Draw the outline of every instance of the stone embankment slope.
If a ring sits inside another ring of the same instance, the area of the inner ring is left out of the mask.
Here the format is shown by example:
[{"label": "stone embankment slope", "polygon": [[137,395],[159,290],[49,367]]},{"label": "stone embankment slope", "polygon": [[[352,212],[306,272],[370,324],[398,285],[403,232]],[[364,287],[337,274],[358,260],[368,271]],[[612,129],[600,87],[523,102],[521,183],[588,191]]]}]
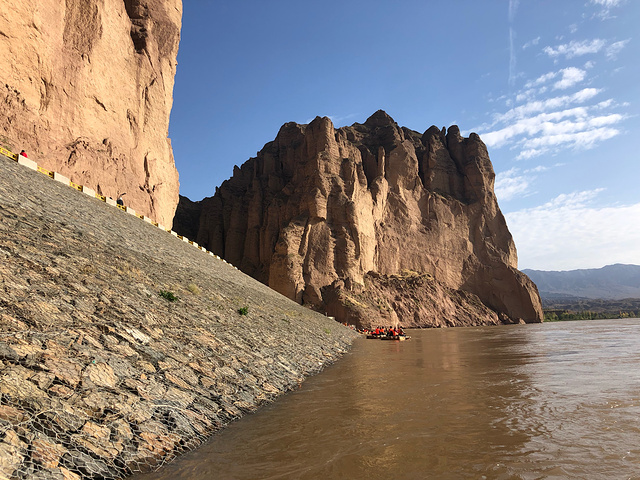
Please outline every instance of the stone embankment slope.
[{"label": "stone embankment slope", "polygon": [[[295,387],[308,375],[316,373],[345,352],[357,334],[334,321],[294,303],[232,267],[140,219],[1,157],[0,162],[0,478],[37,479],[118,478],[153,468],[195,446],[230,421]],[[178,298],[170,301],[158,293],[169,292]]]}]

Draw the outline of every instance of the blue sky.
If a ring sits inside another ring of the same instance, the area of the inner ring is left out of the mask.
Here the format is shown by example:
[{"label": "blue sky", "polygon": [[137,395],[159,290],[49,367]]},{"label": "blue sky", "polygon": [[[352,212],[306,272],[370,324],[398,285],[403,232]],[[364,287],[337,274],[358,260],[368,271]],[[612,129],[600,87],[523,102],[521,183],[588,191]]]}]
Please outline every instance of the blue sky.
[{"label": "blue sky", "polygon": [[182,32],[170,132],[183,195],[195,201],[214,194],[215,188],[232,175],[233,166],[242,164],[275,137],[283,122],[307,123],[316,116],[329,116],[337,127],[363,121],[378,109],[383,109],[401,125],[422,132],[432,125],[445,126],[457,124],[465,135],[476,131],[487,145],[496,173],[496,193],[518,250],[520,268],[551,270],[600,267],[612,263],[640,263],[640,110],[640,45],[637,31],[640,25],[640,0],[473,0],[431,1],[327,0],[320,2],[240,0],[236,2],[185,0]]}]

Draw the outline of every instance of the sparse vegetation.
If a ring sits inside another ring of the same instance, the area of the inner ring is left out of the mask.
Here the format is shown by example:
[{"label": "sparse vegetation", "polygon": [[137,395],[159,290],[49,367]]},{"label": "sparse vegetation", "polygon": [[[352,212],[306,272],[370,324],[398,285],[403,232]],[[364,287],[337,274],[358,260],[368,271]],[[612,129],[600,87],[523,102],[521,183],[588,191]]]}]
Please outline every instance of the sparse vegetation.
[{"label": "sparse vegetation", "polygon": [[236,311],[241,315],[244,316],[248,315],[248,307],[246,306],[244,306],[240,308]]},{"label": "sparse vegetation", "polygon": [[640,299],[635,298],[617,299],[571,299],[543,300],[544,316],[544,322],[572,320],[610,319],[619,318],[636,318],[640,317]]},{"label": "sparse vegetation", "polygon": [[422,275],[419,273],[409,269],[402,269],[401,272],[401,277],[418,277]]},{"label": "sparse vegetation", "polygon": [[329,334],[331,333],[331,330],[328,328],[324,328],[324,333]]},{"label": "sparse vegetation", "polygon": [[174,301],[178,300],[178,297],[174,295],[171,291],[160,290],[159,295],[164,298],[170,302],[174,302]]},{"label": "sparse vegetation", "polygon": [[187,287],[188,291],[195,295],[200,295],[201,293],[201,291],[199,287],[194,283],[190,283]]},{"label": "sparse vegetation", "polygon": [[640,310],[636,311],[611,311],[607,312],[581,311],[574,312],[570,311],[544,311],[544,322],[551,322],[577,320],[615,319],[622,318],[638,318],[640,315]]}]

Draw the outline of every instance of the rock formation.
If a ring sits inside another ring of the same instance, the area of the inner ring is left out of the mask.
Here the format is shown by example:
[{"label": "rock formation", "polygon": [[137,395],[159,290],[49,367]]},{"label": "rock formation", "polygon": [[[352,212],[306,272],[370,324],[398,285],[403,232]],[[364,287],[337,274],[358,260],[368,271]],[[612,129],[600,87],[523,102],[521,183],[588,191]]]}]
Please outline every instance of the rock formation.
[{"label": "rock formation", "polygon": [[[414,287],[407,283],[405,288],[415,288],[415,276],[423,278],[421,285],[434,284],[420,295],[432,296],[437,289],[450,299],[457,289],[473,295],[458,295],[460,309],[449,310],[447,324],[474,324],[459,320],[460,310],[470,311],[468,306],[481,303],[493,312],[483,323],[541,322],[542,310],[536,286],[518,270],[516,249],[493,191],[495,175],[485,146],[476,133],[464,139],[456,125],[442,130],[432,126],[423,134],[399,126],[384,111],[378,111],[364,123],[336,129],[328,118],[317,118],[306,126],[288,122],[280,130],[275,140],[265,145],[256,158],[246,161],[212,196],[200,202],[200,220],[196,241],[291,299],[364,326],[388,319],[416,327],[413,313],[392,298],[389,307],[398,318],[384,314],[384,308],[377,309],[381,319],[357,313],[356,303],[344,299],[389,286],[388,275],[401,281],[403,271],[410,272]],[[438,325],[425,319],[421,325]]]},{"label": "rock formation", "polygon": [[40,0],[36,2],[0,0],[0,141],[18,151],[23,148],[39,165],[67,176],[76,183],[85,185],[114,198],[120,193],[127,192],[126,200],[133,208],[165,225],[170,225],[177,202],[179,185],[170,142],[167,138],[182,14],[182,0]]}]

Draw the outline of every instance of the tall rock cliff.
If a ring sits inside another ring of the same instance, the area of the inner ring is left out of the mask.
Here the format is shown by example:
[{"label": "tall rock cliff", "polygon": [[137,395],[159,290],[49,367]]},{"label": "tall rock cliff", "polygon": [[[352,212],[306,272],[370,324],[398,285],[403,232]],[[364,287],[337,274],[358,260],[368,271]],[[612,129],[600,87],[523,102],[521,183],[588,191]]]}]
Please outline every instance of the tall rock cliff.
[{"label": "tall rock cliff", "polygon": [[168,133],[182,12],[182,0],[58,0],[18,1],[0,0],[0,140],[17,150],[25,149],[30,157],[47,169],[56,171],[105,195],[114,197],[123,192],[127,192],[126,200],[133,208],[167,226],[171,224],[178,197],[179,184]]},{"label": "tall rock cliff", "polygon": [[[485,146],[476,133],[465,139],[455,125],[447,131],[432,127],[422,134],[397,125],[384,111],[378,111],[364,123],[336,129],[328,118],[317,118],[306,126],[288,122],[280,130],[276,139],[246,163],[210,197],[201,201],[197,240],[246,272],[290,298],[362,325],[391,322],[414,326],[514,322],[538,322],[543,319],[540,299],[535,285],[517,269],[516,249],[493,191],[495,175]],[[425,320],[436,310],[447,318]],[[456,308],[443,308],[447,302],[456,302]],[[415,292],[404,299],[400,292]]]}]

